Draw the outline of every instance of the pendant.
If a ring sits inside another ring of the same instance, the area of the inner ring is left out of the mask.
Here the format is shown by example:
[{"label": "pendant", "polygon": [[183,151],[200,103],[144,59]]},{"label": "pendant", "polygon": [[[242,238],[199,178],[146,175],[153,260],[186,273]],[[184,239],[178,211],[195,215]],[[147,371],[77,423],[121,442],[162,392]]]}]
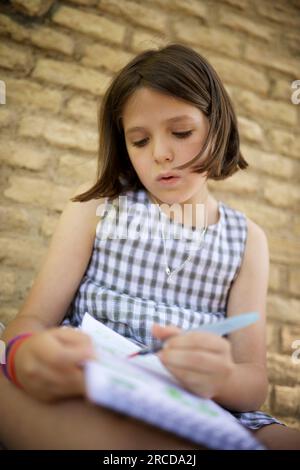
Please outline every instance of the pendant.
[{"label": "pendant", "polygon": [[171,273],[171,271],[169,267],[167,265],[166,270],[166,274],[169,276]]}]

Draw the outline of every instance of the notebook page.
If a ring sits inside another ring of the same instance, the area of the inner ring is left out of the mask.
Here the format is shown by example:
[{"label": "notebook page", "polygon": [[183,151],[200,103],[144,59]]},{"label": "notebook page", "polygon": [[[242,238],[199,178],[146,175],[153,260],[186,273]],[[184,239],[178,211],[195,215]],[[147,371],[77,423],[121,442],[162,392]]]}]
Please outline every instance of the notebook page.
[{"label": "notebook page", "polygon": [[[91,336],[98,360],[100,359],[104,351],[121,358],[126,358],[128,355],[141,349],[141,348],[95,319],[90,314],[86,313],[83,318],[81,326],[82,331],[90,335]],[[140,365],[150,370],[154,371],[160,375],[166,377],[172,382],[177,383],[177,381],[162,364],[156,355],[149,355],[142,357],[136,357],[130,360],[136,365]]]},{"label": "notebook page", "polygon": [[263,448],[246,429],[241,426],[231,414],[224,410],[211,400],[203,399],[192,394],[181,388],[178,383],[162,365],[156,356],[137,357],[135,361],[125,359],[129,354],[140,349],[139,347],[93,318],[87,314],[83,318],[82,330],[92,337],[96,350],[98,361],[88,361],[85,365],[86,391],[88,399],[93,402],[145,421],[214,449],[259,449]]},{"label": "notebook page", "polygon": [[144,421],[181,436],[199,444],[204,444],[207,448],[220,449],[229,449],[250,450],[263,448],[246,429],[237,422],[234,417],[210,400],[199,398],[173,383],[167,378],[163,378],[154,372],[135,365],[129,364],[126,360],[118,358],[112,354],[106,352],[102,354],[101,362],[95,361],[90,361],[85,365],[86,388],[87,396],[90,401]]}]

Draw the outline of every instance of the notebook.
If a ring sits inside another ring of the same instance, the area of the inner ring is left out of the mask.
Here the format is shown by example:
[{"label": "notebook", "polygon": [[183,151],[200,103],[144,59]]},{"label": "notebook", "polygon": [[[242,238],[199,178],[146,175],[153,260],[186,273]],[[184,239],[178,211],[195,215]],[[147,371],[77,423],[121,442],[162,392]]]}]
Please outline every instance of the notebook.
[{"label": "notebook", "polygon": [[238,450],[261,450],[265,448],[228,412],[211,400],[199,397],[182,388],[178,382],[167,370],[162,364],[156,355],[138,356],[133,360],[128,360],[128,355],[138,351],[140,347],[107,327],[87,313],[84,316],[80,329],[92,338],[96,353],[96,360],[88,361],[84,364],[86,395],[91,402],[146,422],[211,449]]}]

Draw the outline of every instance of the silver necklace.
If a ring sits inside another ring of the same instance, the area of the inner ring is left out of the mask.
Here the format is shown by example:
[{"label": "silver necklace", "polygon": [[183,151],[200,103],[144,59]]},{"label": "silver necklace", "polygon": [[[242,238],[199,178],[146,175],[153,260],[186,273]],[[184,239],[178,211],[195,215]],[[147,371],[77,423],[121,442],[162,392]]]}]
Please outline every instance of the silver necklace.
[{"label": "silver necklace", "polygon": [[[159,221],[160,229],[163,241],[164,254],[165,262],[165,271],[167,275],[167,281],[170,281],[172,277],[173,276],[179,272],[191,259],[194,255],[194,252],[199,250],[202,245],[203,240],[205,234],[207,230],[207,217],[206,204],[205,206],[205,224],[201,232],[199,245],[196,250],[187,257],[182,264],[173,270],[170,269],[168,262],[168,257],[167,253],[166,242],[163,231],[161,222],[160,218]],[[159,210],[161,214],[161,210],[159,209]]]}]

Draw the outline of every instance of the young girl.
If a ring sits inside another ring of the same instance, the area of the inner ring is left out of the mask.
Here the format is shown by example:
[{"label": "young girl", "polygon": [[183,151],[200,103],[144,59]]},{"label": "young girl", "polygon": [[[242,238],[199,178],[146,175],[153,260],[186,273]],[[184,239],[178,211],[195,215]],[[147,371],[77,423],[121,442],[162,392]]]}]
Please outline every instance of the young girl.
[{"label": "young girl", "polygon": [[[300,434],[284,426],[273,417],[257,411],[267,396],[267,377],[265,353],[265,308],[268,278],[268,247],[264,232],[241,213],[216,200],[208,190],[207,179],[223,180],[248,165],[240,152],[236,117],[230,100],[216,73],[203,57],[184,45],[172,44],[159,50],[149,50],[140,54],[118,73],[104,96],[100,118],[100,147],[97,180],[80,188],[63,212],[42,268],[17,318],[7,326],[3,338],[9,345],[6,371],[11,381],[1,377],[0,419],[2,424],[0,439],[10,448],[96,448],[101,449],[136,448],[191,448],[195,446],[160,430],[101,408],[92,406],[82,399],[84,392],[82,361],[94,357],[89,338],[77,329],[58,327],[63,324],[77,327],[86,311],[111,328],[140,344],[148,345],[165,339],[165,346],[159,354],[161,361],[187,389],[202,397],[209,397],[230,411],[269,448],[300,448]],[[247,312],[259,311],[259,321],[224,338],[208,333],[192,332],[180,336],[181,329],[188,330],[204,323]],[[111,230],[115,222],[142,225],[145,213],[142,209],[159,213],[159,219],[148,218],[162,236],[150,236],[130,230],[125,237]],[[175,231],[181,229],[181,237],[165,237],[165,226]],[[199,213],[205,214],[203,224],[199,224]]]}]

